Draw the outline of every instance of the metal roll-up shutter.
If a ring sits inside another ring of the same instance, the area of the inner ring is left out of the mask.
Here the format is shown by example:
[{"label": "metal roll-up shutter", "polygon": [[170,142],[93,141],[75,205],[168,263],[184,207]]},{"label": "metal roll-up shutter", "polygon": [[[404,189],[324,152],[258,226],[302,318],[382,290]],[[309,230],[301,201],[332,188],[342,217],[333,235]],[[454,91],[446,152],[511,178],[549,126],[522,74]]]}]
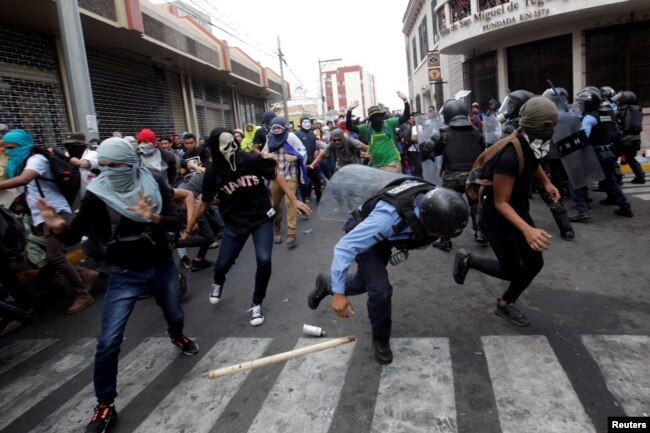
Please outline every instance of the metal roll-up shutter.
[{"label": "metal roll-up shutter", "polygon": [[193,84],[193,91],[199,130],[198,132],[200,136],[207,136],[212,129],[216,127],[235,128],[235,116],[232,91],[229,87],[195,82]]},{"label": "metal roll-up shutter", "polygon": [[124,135],[136,135],[142,128],[150,128],[160,137],[184,130],[187,123],[184,115],[180,75],[174,72],[143,58],[141,63],[132,60],[128,61],[89,50],[88,61],[95,106],[101,139],[110,137],[114,131],[120,131]]},{"label": "metal roll-up shutter", "polygon": [[0,27],[0,38],[3,42],[0,52],[0,123],[4,124],[10,129],[23,129],[32,133],[35,144],[58,144],[70,129],[58,66],[54,42],[52,37],[16,27],[4,25]]}]

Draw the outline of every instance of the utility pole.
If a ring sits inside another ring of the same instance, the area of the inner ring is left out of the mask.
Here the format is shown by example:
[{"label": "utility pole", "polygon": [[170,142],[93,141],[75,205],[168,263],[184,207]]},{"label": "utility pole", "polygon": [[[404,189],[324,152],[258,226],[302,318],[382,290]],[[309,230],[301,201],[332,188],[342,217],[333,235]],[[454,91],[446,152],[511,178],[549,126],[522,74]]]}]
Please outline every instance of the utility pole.
[{"label": "utility pole", "polygon": [[56,0],[56,4],[63,48],[63,53],[68,86],[70,90],[72,113],[74,129],[85,134],[87,140],[99,137],[97,122],[87,60],[83,33],[77,1],[61,0]]},{"label": "utility pole", "polygon": [[320,88],[322,108],[322,114],[323,120],[325,120],[326,108],[326,101],[325,94],[323,89],[322,66],[327,63],[332,62],[341,61],[341,58],[334,59],[318,60],[319,66],[319,76]]},{"label": "utility pole", "polygon": [[282,82],[282,86],[284,114],[284,120],[288,125],[289,119],[288,110],[286,82],[285,82],[283,69],[284,57],[280,45],[280,39],[278,34],[277,38],[278,48],[278,53],[280,65],[280,70]]}]

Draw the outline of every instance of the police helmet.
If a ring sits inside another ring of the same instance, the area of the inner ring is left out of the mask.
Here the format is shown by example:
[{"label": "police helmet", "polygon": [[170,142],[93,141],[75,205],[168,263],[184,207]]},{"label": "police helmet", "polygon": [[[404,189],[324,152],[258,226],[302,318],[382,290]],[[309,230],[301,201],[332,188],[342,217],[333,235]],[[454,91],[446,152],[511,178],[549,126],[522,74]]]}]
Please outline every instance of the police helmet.
[{"label": "police helmet", "polygon": [[608,98],[612,98],[615,94],[616,93],[614,89],[612,87],[608,86],[603,86],[599,88],[600,92],[601,98],[607,97]]},{"label": "police helmet", "polygon": [[578,92],[574,100],[583,104],[583,111],[586,112],[593,111],[598,109],[601,103],[601,98],[599,89],[592,86],[590,86],[582,89]]},{"label": "police helmet", "polygon": [[508,120],[513,119],[518,117],[521,106],[531,98],[534,97],[534,93],[524,90],[516,90],[507,95],[498,111],[497,116],[498,122],[504,123]]},{"label": "police helmet", "polygon": [[635,93],[631,91],[623,91],[615,102],[621,105],[637,105],[637,98]]},{"label": "police helmet", "polygon": [[469,208],[462,195],[453,190],[447,188],[437,187],[426,193],[420,204],[420,214],[419,218],[421,222],[429,232],[445,237],[453,238],[459,236],[467,224],[469,219]]},{"label": "police helmet", "polygon": [[444,121],[447,125],[455,127],[464,126],[469,126],[470,124],[468,118],[469,111],[465,105],[461,102],[455,99],[448,99],[443,106],[442,111]]},{"label": "police helmet", "polygon": [[553,89],[551,88],[547,89],[543,92],[542,96],[546,97],[550,99],[560,108],[566,109],[565,107],[568,105],[569,95],[566,89],[561,87],[557,87]]}]

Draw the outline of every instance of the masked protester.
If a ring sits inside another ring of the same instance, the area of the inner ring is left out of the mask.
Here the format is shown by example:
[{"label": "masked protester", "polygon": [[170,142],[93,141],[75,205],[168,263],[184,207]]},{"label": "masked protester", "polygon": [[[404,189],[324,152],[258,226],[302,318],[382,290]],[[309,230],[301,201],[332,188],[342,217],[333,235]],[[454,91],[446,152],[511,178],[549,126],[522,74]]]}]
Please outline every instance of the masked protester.
[{"label": "masked protester", "polygon": [[86,432],[105,431],[115,422],[117,415],[113,402],[117,394],[116,385],[120,347],[128,319],[139,297],[153,295],[163,311],[170,340],[187,355],[195,355],[199,350],[198,345],[183,334],[184,314],[181,305],[181,291],[177,268],[171,254],[166,232],[179,232],[181,222],[172,197],[172,191],[162,179],[156,178],[147,170],[139,166],[139,157],[135,150],[125,139],[113,137],[101,142],[97,157],[103,172],[89,185],[78,211],[69,223],[57,213],[55,208],[41,199],[37,200],[41,215],[58,239],[68,245],[77,244],[83,235],[91,231],[98,233],[106,245],[106,257],[110,267],[102,317],[102,326],[97,342],[94,369],[94,384],[98,404]]},{"label": "masked protester", "polygon": [[355,101],[348,107],[346,118],[346,127],[349,131],[357,133],[361,139],[367,140],[372,166],[387,171],[398,173],[402,173],[401,156],[402,150],[395,134],[395,128],[409,120],[410,116],[410,106],[407,98],[405,94],[398,91],[397,94],[404,102],[404,107],[402,115],[399,118],[395,117],[384,120],[386,113],[384,109],[378,106],[372,106],[368,108],[368,117],[369,125],[354,125],[352,121],[352,111],[359,106],[359,102]]},{"label": "masked protester", "polygon": [[253,237],[257,263],[255,284],[250,312],[250,322],[252,326],[261,325],[264,321],[262,303],[265,297],[271,273],[271,258],[273,243],[273,222],[274,212],[264,180],[273,180],[298,210],[307,215],[311,213],[309,207],[296,199],[283,177],[278,175],[277,163],[272,159],[266,159],[259,155],[242,151],[235,140],[233,135],[224,128],[214,128],[207,140],[207,144],[212,149],[213,161],[206,171],[202,188],[202,195],[196,209],[187,224],[188,230],[183,233],[182,240],[186,242],[191,238],[191,231],[200,216],[204,213],[215,198],[219,198],[219,207],[225,222],[225,229],[214,271],[214,281],[211,287],[209,298],[210,303],[216,304],[221,300],[227,273],[234,264],[249,236]]},{"label": "masked protester", "polygon": [[312,123],[309,117],[304,116],[301,119],[300,129],[295,134],[302,142],[306,150],[306,157],[304,162],[307,168],[307,173],[308,181],[301,185],[301,194],[305,202],[309,204],[309,199],[311,195],[311,190],[313,186],[316,198],[316,204],[320,203],[322,193],[320,180],[321,172],[317,164],[313,164],[317,156],[322,150],[318,148],[319,143],[312,129]]},{"label": "masked protester", "polygon": [[485,274],[509,281],[508,288],[497,301],[495,314],[521,326],[529,325],[530,321],[514,304],[543,267],[542,252],[550,247],[550,234],[544,230],[537,228],[529,212],[529,193],[533,177],[538,178],[553,201],[558,201],[560,197],[559,191],[551,183],[540,164],[540,160],[548,150],[545,143],[552,137],[558,114],[554,103],[545,97],[533,97],[521,107],[517,137],[523,152],[523,169],[520,170],[515,144],[511,142],[494,158],[494,166],[493,187],[487,189],[487,195],[483,204],[480,222],[480,226],[496,256],[496,259],[479,257],[460,249],[455,256],[453,278],[459,284],[463,284],[469,269],[475,269]]}]

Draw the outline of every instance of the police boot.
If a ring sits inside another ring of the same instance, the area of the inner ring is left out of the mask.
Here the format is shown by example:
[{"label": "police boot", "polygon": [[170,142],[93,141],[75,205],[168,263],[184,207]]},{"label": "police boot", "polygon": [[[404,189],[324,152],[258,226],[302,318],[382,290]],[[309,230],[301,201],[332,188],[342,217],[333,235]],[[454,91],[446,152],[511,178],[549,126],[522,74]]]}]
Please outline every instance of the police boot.
[{"label": "police boot", "polygon": [[446,252],[450,252],[452,249],[452,243],[450,239],[448,238],[441,237],[436,241],[432,243],[432,246]]},{"label": "police boot", "polygon": [[551,211],[555,221],[560,231],[562,238],[566,240],[570,240],[574,239],[575,235],[566,209],[560,200],[556,203],[552,203],[549,207]]}]

